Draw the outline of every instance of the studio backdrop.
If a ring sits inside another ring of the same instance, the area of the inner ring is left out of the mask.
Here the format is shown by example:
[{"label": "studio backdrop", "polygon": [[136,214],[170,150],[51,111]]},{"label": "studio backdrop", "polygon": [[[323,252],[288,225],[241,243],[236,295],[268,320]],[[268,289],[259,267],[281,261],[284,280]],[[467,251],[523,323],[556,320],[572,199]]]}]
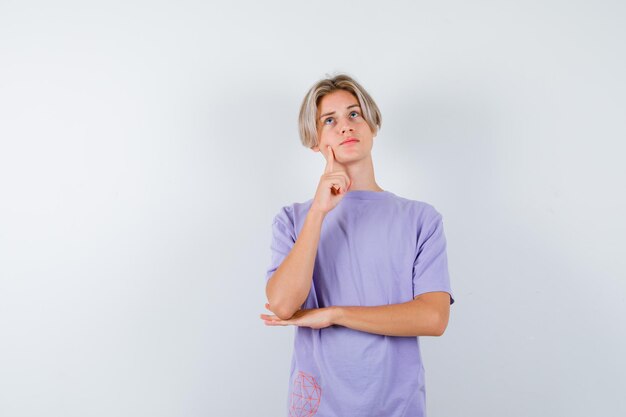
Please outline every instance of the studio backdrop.
[{"label": "studio backdrop", "polygon": [[626,291],[625,220],[626,59],[624,50],[626,7],[622,1],[521,1],[357,2],[55,1],[0,1],[0,417],[283,416],[295,327],[266,327],[258,314],[267,313],[264,277],[270,262],[271,221],[281,207],[312,198],[325,164],[323,156],[301,145],[297,128],[298,109],[306,92],[318,79],[343,71],[362,83],[380,107],[383,121],[372,150],[377,184],[397,195],[431,204],[442,214],[446,234],[450,279],[456,296],[446,331],[442,337],[420,337],[426,376],[428,414],[434,417],[625,416],[624,396]]}]

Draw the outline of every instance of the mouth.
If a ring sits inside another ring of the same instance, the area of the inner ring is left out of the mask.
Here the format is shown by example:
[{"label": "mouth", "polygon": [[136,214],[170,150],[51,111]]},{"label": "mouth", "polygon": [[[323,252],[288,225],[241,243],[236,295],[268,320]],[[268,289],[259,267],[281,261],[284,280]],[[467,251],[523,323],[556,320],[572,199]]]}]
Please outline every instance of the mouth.
[{"label": "mouth", "polygon": [[353,137],[349,137],[351,138],[348,138],[342,142],[341,141],[340,146],[348,143],[359,142],[359,140]]}]

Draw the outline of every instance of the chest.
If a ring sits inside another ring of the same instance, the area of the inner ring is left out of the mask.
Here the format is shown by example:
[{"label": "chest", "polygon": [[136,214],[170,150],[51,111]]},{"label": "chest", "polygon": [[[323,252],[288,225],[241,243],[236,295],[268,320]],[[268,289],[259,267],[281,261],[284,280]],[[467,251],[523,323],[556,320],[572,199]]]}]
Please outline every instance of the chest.
[{"label": "chest", "polygon": [[406,213],[380,213],[373,209],[367,210],[354,210],[348,215],[337,216],[324,223],[320,236],[314,269],[313,283],[316,299],[320,307],[334,305],[380,305],[409,301],[412,297],[412,271],[417,241],[416,227]]}]

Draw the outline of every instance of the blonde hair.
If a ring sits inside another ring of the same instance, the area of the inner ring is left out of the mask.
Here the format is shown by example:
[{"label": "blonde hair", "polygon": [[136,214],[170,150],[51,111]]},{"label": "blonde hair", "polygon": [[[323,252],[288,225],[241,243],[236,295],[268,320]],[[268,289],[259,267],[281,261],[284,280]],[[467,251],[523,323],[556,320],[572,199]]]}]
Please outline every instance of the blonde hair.
[{"label": "blonde hair", "polygon": [[309,90],[303,100],[300,109],[298,122],[300,138],[303,145],[309,148],[319,146],[318,137],[318,127],[320,122],[317,120],[318,106],[322,98],[326,95],[338,90],[344,90],[352,94],[358,101],[363,113],[363,117],[375,136],[382,125],[382,117],[378,107],[372,98],[364,88],[355,80],[351,77],[345,74],[338,74],[332,77],[327,74],[327,78],[319,80]]}]

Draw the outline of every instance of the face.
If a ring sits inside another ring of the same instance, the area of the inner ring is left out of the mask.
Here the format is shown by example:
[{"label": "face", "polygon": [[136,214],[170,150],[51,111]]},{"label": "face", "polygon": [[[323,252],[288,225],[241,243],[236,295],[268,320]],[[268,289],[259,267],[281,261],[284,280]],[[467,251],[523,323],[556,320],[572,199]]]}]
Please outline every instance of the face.
[{"label": "face", "polygon": [[[320,152],[320,147],[327,160],[327,146],[331,145],[337,161],[344,164],[363,159],[370,156],[373,143],[373,137],[375,136],[364,118],[357,98],[349,92],[342,90],[337,90],[324,96],[318,106],[317,127],[319,145],[312,148],[315,152]],[[356,141],[341,143],[350,138],[355,138]]]}]

